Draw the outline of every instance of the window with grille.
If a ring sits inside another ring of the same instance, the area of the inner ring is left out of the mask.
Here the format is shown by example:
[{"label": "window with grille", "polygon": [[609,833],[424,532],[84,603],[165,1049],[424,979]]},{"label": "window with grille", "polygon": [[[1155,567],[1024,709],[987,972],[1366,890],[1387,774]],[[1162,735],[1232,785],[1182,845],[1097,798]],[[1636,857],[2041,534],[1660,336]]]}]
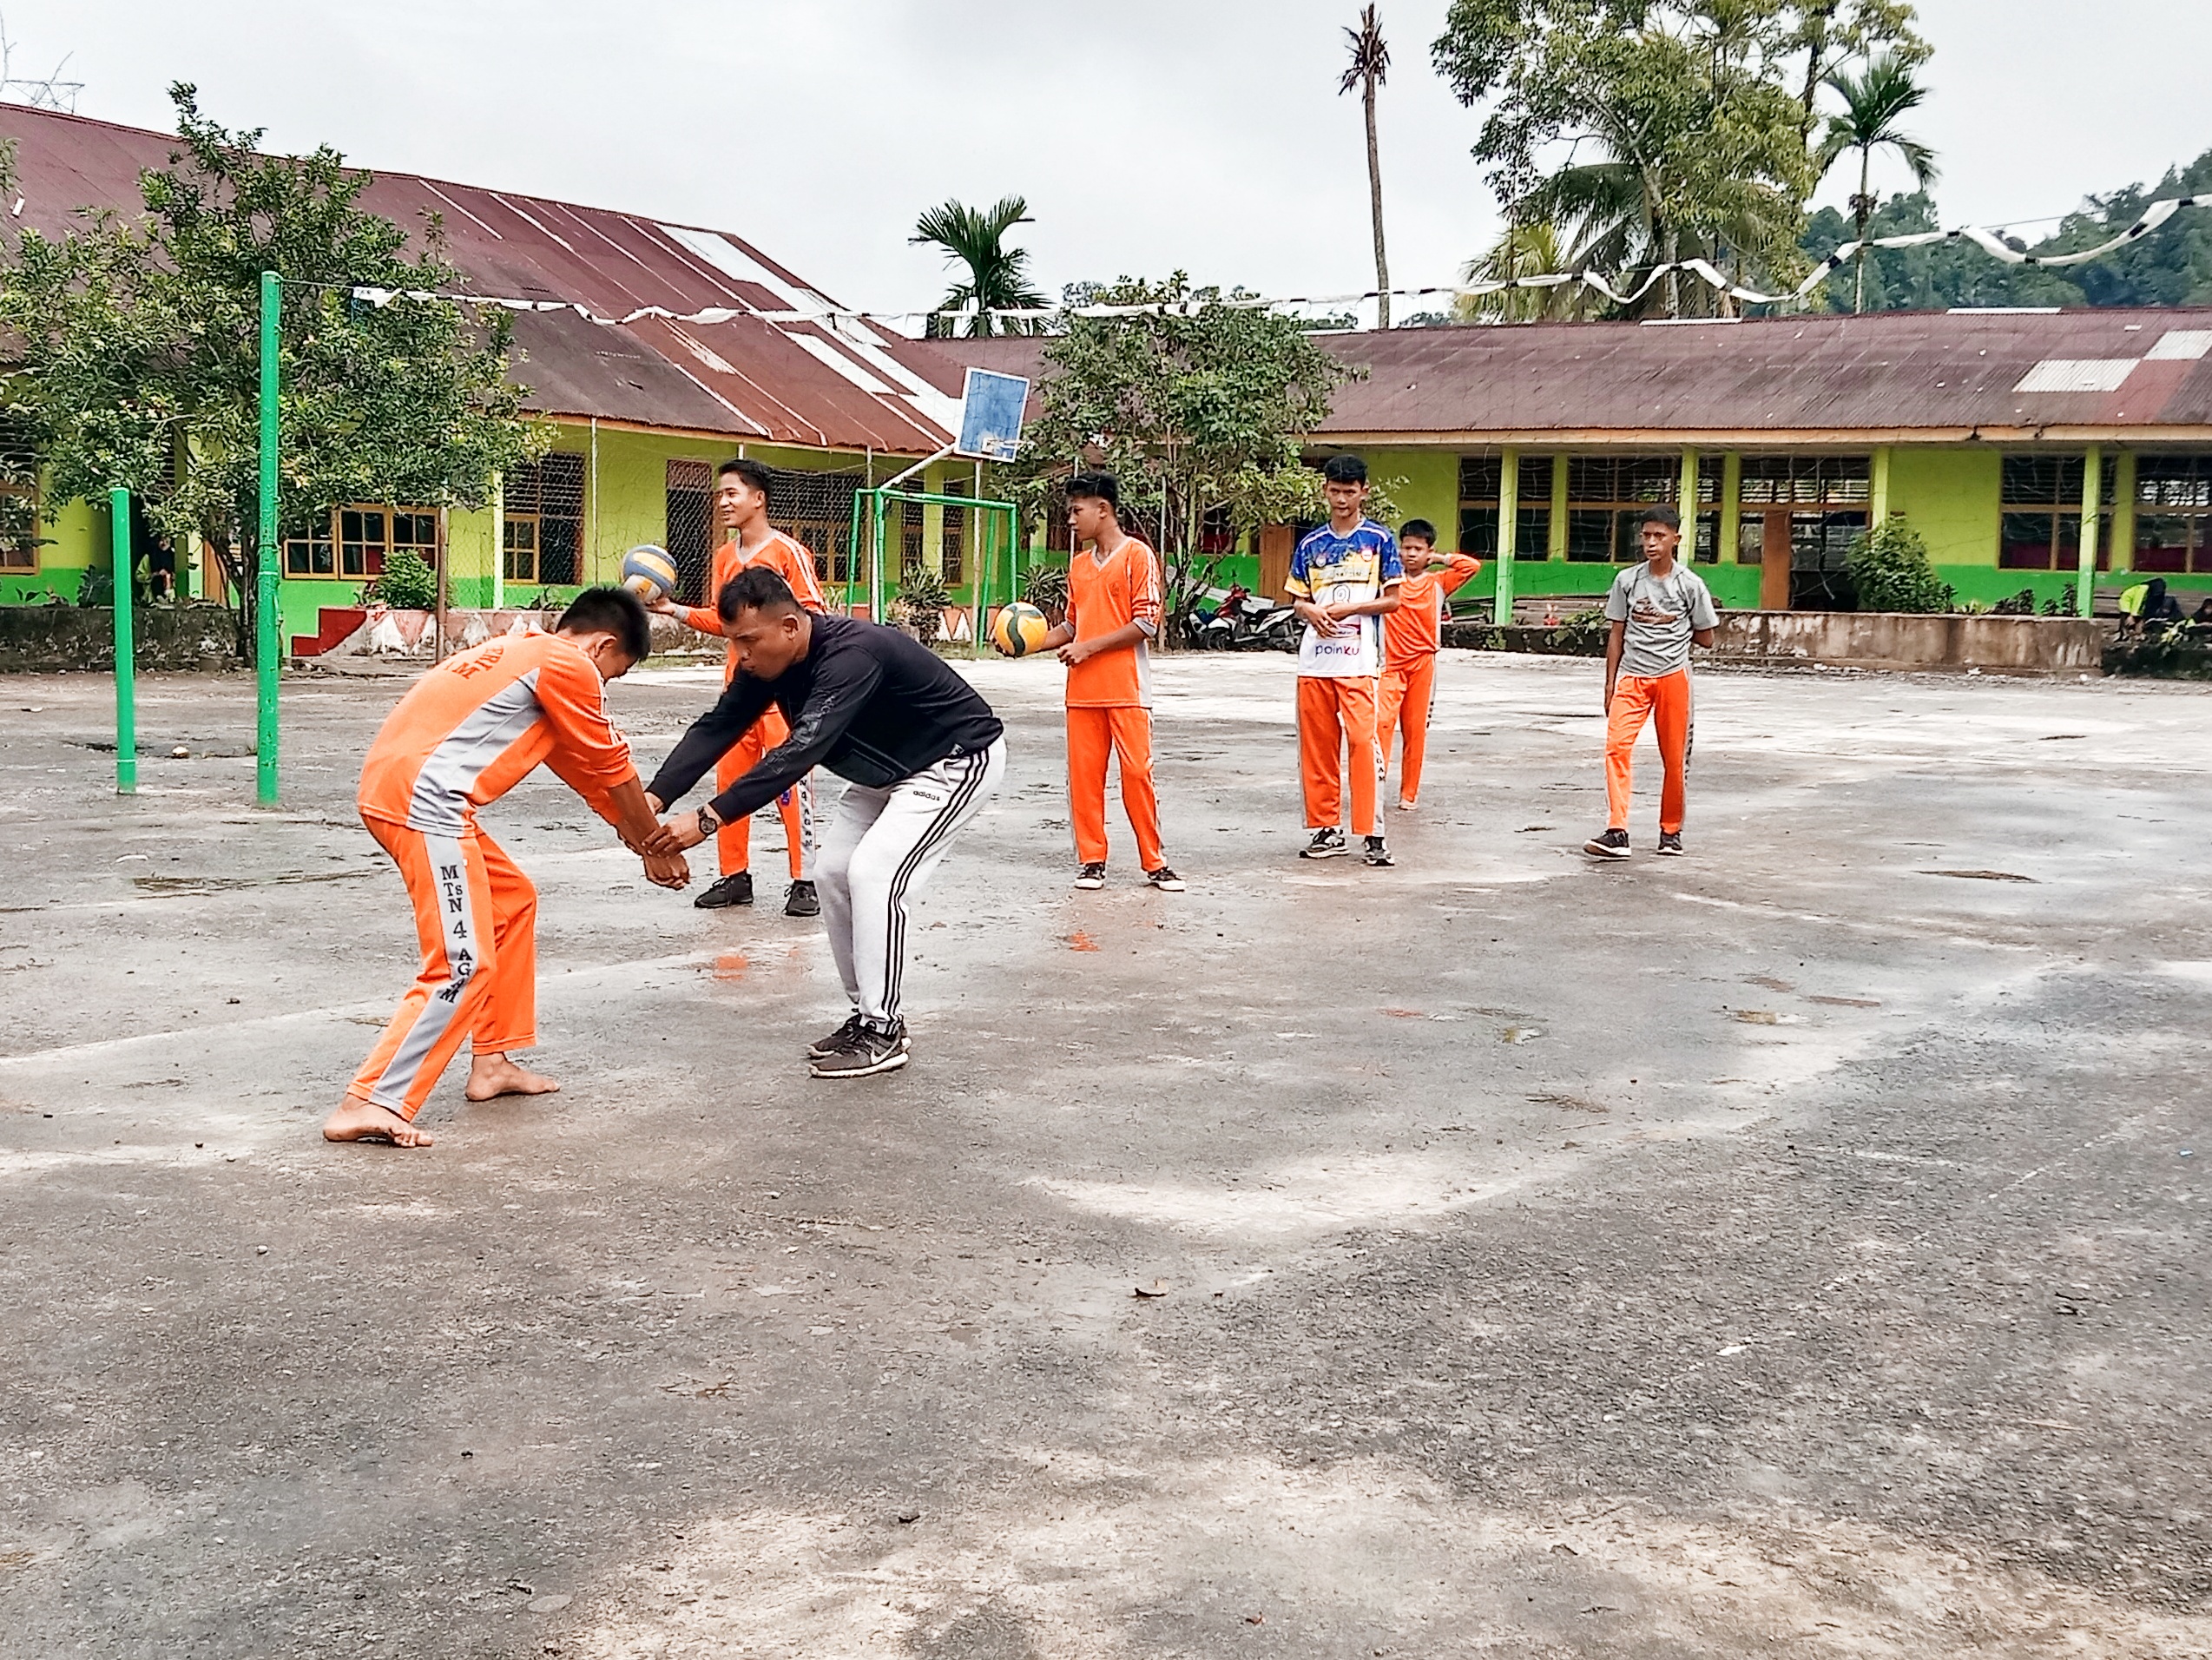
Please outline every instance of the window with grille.
[{"label": "window with grille", "polygon": [[0,418],[0,575],[33,575],[39,570],[39,496],[40,458],[30,431],[20,421]]},{"label": "window with grille", "polygon": [[[2086,475],[2084,457],[2037,454],[2005,456],[2002,465],[2002,497],[1998,563],[2001,568],[2017,570],[2072,569],[2078,565],[2080,542],[2080,504]],[[2108,507],[2114,498],[2112,469],[2103,471],[2100,496]],[[2110,545],[2108,538],[2098,550],[2097,569],[2110,569]]]},{"label": "window with grille", "polygon": [[920,563],[925,543],[925,506],[921,502],[908,501],[902,504],[900,570]]},{"label": "window with grille", "polygon": [[430,507],[358,504],[337,508],[306,536],[287,539],[284,545],[285,571],[287,576],[371,579],[382,574],[390,553],[401,548],[414,552],[434,568],[439,554],[437,511]]},{"label": "window with grille", "polygon": [[678,571],[673,598],[679,603],[696,606],[705,603],[714,542],[713,466],[704,460],[669,459],[665,464],[665,513],[662,544]]},{"label": "window with grille", "polygon": [[[1758,455],[1745,457],[1741,464],[1737,562],[1748,566],[1762,564],[1767,543],[1767,519],[1778,515],[1786,520],[1792,569],[1816,572],[1840,570],[1851,545],[1866,527],[1872,498],[1872,458],[1867,455]],[[1814,583],[1805,590],[1807,603],[1814,603],[1828,590]]]},{"label": "window with grille", "polygon": [[[1581,455],[1567,458],[1567,559],[1584,563],[1630,563],[1642,559],[1638,532],[1644,510],[1654,504],[1680,505],[1682,458],[1678,455]],[[1684,537],[1695,562],[1711,563],[1717,557],[1722,457],[1708,454],[1698,458],[1696,501],[1685,513]]]},{"label": "window with grille", "polygon": [[2137,457],[2135,494],[2136,515],[2131,569],[2149,573],[2212,572],[2212,454],[2143,454]]},{"label": "window with grille", "polygon": [[[1456,550],[1487,560],[1497,557],[1503,481],[1503,457],[1470,456],[1461,458],[1459,471],[1459,520]],[[1542,561],[1548,557],[1554,458],[1523,456],[1518,462],[1515,550],[1516,561]]]},{"label": "window with grille", "polygon": [[949,506],[943,510],[942,550],[942,579],[948,587],[959,586],[964,579],[966,516],[966,509]]},{"label": "window with grille", "polygon": [[572,584],[580,580],[585,459],[582,455],[553,453],[537,463],[518,466],[503,480],[503,570],[507,581],[547,584]]}]

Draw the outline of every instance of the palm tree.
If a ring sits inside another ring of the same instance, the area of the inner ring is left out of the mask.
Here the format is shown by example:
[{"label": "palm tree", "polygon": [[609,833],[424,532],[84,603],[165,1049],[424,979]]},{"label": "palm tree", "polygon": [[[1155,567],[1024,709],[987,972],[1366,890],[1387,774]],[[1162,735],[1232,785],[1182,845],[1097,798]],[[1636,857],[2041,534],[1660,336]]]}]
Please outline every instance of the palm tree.
[{"label": "palm tree", "polygon": [[[1547,220],[1511,225],[1486,253],[1463,267],[1462,277],[1470,285],[1570,272],[1577,267],[1557,225]],[[1453,302],[1454,320],[1511,322],[1584,320],[1589,315],[1593,297],[1579,280],[1538,287],[1509,288],[1483,295],[1461,295]]]},{"label": "palm tree", "polygon": [[1390,305],[1376,115],[1376,90],[1386,79],[1390,53],[1379,29],[1375,4],[1368,3],[1362,10],[1359,28],[1344,30],[1351,49],[1351,62],[1340,81],[1340,95],[1359,89],[1363,98],[1377,285],[1379,294],[1378,305],[1378,327],[1390,328]]},{"label": "palm tree", "polygon": [[1895,149],[1925,191],[1939,175],[1932,150],[1899,128],[1899,118],[1924,102],[1926,91],[1915,81],[1912,67],[1890,52],[1874,57],[1860,76],[1838,69],[1825,80],[1844,100],[1845,111],[1830,118],[1817,157],[1822,175],[1847,151],[1857,150],[1861,163],[1859,190],[1850,200],[1859,243],[1853,312],[1864,311],[1867,227],[1875,207],[1869,188],[1870,159],[1874,149],[1886,147]]},{"label": "palm tree", "polygon": [[[966,330],[971,336],[989,336],[1004,330],[1012,333],[1043,333],[1043,319],[994,318],[997,311],[1042,309],[1050,302],[1027,279],[1028,251],[1004,246],[1005,233],[1017,223],[1028,222],[1024,197],[1007,196],[988,209],[974,209],[953,199],[924,212],[917,220],[912,243],[935,243],[945,250],[946,264],[967,268],[967,280],[954,283],[938,306],[939,313],[975,308]],[[925,329],[929,337],[946,337],[955,333],[955,319],[932,314]]]}]

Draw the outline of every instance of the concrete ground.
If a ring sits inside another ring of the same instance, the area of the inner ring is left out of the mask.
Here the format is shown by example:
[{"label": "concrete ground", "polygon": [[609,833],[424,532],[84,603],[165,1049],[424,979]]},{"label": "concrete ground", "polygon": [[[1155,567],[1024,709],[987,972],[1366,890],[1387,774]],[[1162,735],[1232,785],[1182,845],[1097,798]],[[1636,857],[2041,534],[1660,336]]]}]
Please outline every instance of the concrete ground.
[{"label": "concrete ground", "polygon": [[[1287,658],[1181,658],[1161,665],[1160,782],[1183,896],[1140,887],[1122,827],[1109,890],[1071,893],[1053,666],[991,662],[974,675],[1011,724],[1012,773],[919,906],[910,1070],[859,1085],[809,1082],[798,1051],[843,1013],[818,927],[762,909],[709,916],[645,886],[609,833],[543,774],[487,815],[542,886],[543,1064],[568,1081],[557,1101],[464,1106],[457,1070],[427,1112],[434,1149],[327,1146],[315,1131],[412,969],[402,890],[349,812],[359,757],[403,680],[287,682],[283,812],[253,811],[249,682],[160,679],[146,687],[142,794],[110,794],[107,688],[94,678],[12,678],[0,694],[10,882],[0,947],[0,1656],[582,1657],[2169,1656],[2212,1654],[2212,1527],[2205,1452],[2212,781],[2206,692],[2180,687],[1713,673],[1702,681],[1689,859],[1651,859],[1654,800],[1639,798],[1635,860],[1594,867],[1576,849],[1602,821],[1595,664],[1449,654],[1423,810],[1391,818],[1398,869],[1300,865]],[[627,681],[612,701],[650,761],[711,695],[711,670]],[[754,862],[774,893],[781,832],[765,821]]]}]

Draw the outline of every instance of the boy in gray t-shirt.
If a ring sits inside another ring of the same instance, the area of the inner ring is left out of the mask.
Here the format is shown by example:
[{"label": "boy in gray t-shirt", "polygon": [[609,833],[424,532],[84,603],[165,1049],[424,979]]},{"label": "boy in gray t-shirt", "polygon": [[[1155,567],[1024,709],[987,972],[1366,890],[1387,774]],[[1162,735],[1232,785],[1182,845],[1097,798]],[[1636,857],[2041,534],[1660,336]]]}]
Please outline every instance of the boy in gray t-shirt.
[{"label": "boy in gray t-shirt", "polygon": [[1675,558],[1681,537],[1680,516],[1670,507],[1655,506],[1646,511],[1638,530],[1644,562],[1620,572],[1604,603],[1610,629],[1606,656],[1605,707],[1608,716],[1605,754],[1610,827],[1585,844],[1585,851],[1595,857],[1624,859],[1631,853],[1628,828],[1633,747],[1648,718],[1653,721],[1665,770],[1657,853],[1680,856],[1686,810],[1686,778],[1694,728],[1689,665],[1691,645],[1710,646],[1720,618],[1708,590],[1698,575]]}]

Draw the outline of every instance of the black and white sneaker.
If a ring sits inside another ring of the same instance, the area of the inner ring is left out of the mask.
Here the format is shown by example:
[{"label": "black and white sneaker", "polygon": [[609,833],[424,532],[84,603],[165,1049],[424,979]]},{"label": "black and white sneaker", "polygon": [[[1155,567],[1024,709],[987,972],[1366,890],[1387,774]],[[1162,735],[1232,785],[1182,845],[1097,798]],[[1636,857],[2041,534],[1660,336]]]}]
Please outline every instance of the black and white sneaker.
[{"label": "black and white sneaker", "polygon": [[1685,851],[1680,832],[1662,832],[1660,835],[1656,851],[1659,855],[1674,856],[1682,856]]},{"label": "black and white sneaker", "polygon": [[1104,887],[1107,866],[1103,862],[1083,863],[1079,868],[1071,886],[1077,890],[1096,890]]},{"label": "black and white sneaker", "polygon": [[848,1017],[846,1022],[833,1032],[809,1045],[806,1054],[810,1061],[820,1060],[839,1052],[855,1039],[864,1026],[862,1017],[856,1011]]},{"label": "black and white sneaker", "polygon": [[1626,859],[1631,856],[1632,848],[1628,833],[1624,829],[1610,828],[1584,843],[1583,851],[1592,856],[1603,859]]},{"label": "black and white sneaker", "polygon": [[695,908],[708,909],[753,905],[754,897],[753,879],[749,871],[741,871],[719,879],[694,900]]},{"label": "black and white sneaker", "polygon": [[853,1078],[866,1077],[903,1068],[911,1059],[911,1049],[902,1021],[886,1029],[863,1023],[853,1037],[834,1052],[810,1061],[810,1076],[820,1078]]},{"label": "black and white sneaker", "polygon": [[815,883],[811,880],[793,880],[788,890],[784,912],[787,916],[805,918],[820,915],[821,907]]},{"label": "black and white sneaker", "polygon": [[1318,860],[1346,856],[1349,847],[1343,832],[1335,827],[1327,827],[1315,831],[1307,846],[1299,854],[1301,859]]},{"label": "black and white sneaker", "polygon": [[1374,867],[1391,867],[1395,863],[1387,849],[1386,838],[1379,833],[1365,837],[1364,861],[1367,866]]},{"label": "black and white sneaker", "polygon": [[1185,883],[1172,868],[1164,865],[1145,873],[1145,879],[1149,885],[1162,892],[1185,892]]}]

